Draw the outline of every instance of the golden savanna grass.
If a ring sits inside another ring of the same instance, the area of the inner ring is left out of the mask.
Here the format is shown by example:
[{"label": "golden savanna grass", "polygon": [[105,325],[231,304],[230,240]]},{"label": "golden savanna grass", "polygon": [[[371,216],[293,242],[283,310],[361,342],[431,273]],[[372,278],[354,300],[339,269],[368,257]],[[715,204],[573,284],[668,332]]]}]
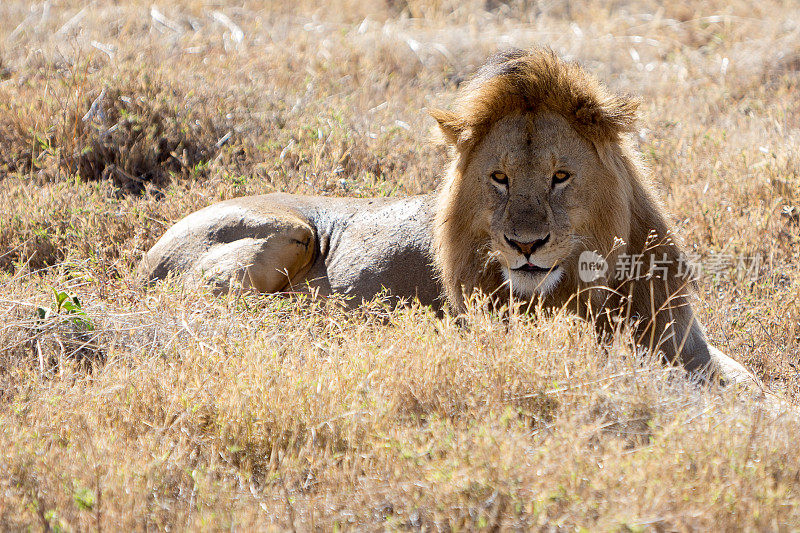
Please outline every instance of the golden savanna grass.
[{"label": "golden savanna grass", "polygon": [[800,401],[800,106],[800,8],[791,1],[681,3],[566,1],[205,2],[13,1],[0,2],[0,426],[0,530],[61,530],[329,530],[333,529],[788,530],[800,529],[800,422],[795,414],[763,412],[741,391],[701,387],[634,349],[628,333],[601,347],[589,325],[565,313],[491,315],[477,301],[467,327],[418,307],[391,310],[379,301],[349,313],[335,301],[301,297],[197,294],[169,281],[143,290],[132,279],[135,263],[173,221],[216,200],[275,191],[347,196],[404,195],[433,190],[443,170],[446,153],[427,141],[434,122],[423,108],[448,108],[458,86],[491,54],[502,48],[544,45],[578,61],[612,88],[643,98],[635,139],[686,246],[711,272],[700,278],[697,307],[713,343],[747,365],[791,404]]}]

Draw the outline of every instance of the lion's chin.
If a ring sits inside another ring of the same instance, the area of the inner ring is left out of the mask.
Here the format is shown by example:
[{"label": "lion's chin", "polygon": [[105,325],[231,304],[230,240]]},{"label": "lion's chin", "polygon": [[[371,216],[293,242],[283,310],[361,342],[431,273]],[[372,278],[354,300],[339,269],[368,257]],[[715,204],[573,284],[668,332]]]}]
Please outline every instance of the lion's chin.
[{"label": "lion's chin", "polygon": [[509,284],[513,293],[519,297],[530,298],[536,294],[544,297],[553,292],[564,276],[564,270],[561,266],[557,266],[547,272],[537,273],[524,271],[517,269],[502,268],[504,278]]}]

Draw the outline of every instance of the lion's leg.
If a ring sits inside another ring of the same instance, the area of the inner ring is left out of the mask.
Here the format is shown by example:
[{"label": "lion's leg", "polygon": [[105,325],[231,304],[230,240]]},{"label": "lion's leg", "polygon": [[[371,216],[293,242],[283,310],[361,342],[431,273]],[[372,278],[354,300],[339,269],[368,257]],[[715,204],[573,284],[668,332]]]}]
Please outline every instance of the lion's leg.
[{"label": "lion's leg", "polygon": [[313,262],[315,245],[313,229],[306,221],[291,215],[282,216],[272,224],[267,223],[260,229],[258,237],[247,237],[213,246],[197,260],[190,274],[197,280],[211,283],[218,292],[225,292],[235,287],[269,293],[281,291],[291,287],[293,283],[297,283],[308,270]]},{"label": "lion's leg", "polygon": [[749,384],[758,383],[758,379],[741,364],[712,345],[708,345],[708,349],[710,357],[708,372],[712,374],[724,383],[737,384]]},{"label": "lion's leg", "polygon": [[758,379],[741,364],[715,347],[708,343],[707,339],[702,327],[696,318],[692,316],[692,324],[689,330],[680,355],[686,369],[701,376],[705,379],[727,384],[753,384],[758,383]]},{"label": "lion's leg", "polygon": [[138,268],[139,278],[146,282],[162,279],[171,273],[185,278],[185,282],[210,283],[219,293],[238,287],[263,292],[277,292],[303,279],[315,260],[316,234],[313,222],[300,212],[270,197],[255,197],[218,203],[189,215],[172,226],[144,256]]},{"label": "lion's leg", "polygon": [[[669,292],[668,287],[657,283],[641,283],[630,288],[629,299],[630,307],[625,316],[637,316],[637,342],[643,347],[663,352],[668,360],[682,365],[687,371],[705,381],[726,384],[759,384],[758,379],[741,364],[709,344],[703,328],[696,316],[685,292],[681,293],[682,288]],[[614,330],[614,322],[602,312],[609,300],[603,297],[604,291],[595,291],[591,302],[596,318],[595,325],[603,336]],[[618,302],[612,300],[616,306]]]}]

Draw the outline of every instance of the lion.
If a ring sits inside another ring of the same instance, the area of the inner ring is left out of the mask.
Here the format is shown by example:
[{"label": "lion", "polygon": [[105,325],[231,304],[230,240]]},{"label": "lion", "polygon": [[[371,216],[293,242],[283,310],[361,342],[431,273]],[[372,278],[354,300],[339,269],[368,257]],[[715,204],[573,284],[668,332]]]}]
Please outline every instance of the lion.
[{"label": "lion", "polygon": [[[709,344],[691,305],[692,282],[681,266],[684,257],[629,139],[636,120],[637,99],[612,93],[577,64],[563,61],[547,48],[507,51],[491,57],[460,91],[453,111],[431,110],[451,157],[441,186],[433,193],[398,199],[357,199],[275,194],[226,200],[191,214],[171,227],[144,257],[138,271],[147,280],[162,279],[172,271],[194,282],[209,282],[219,292],[236,287],[263,292],[312,291],[323,294],[341,293],[357,304],[384,292],[399,302],[415,299],[425,305],[462,314],[470,298],[479,291],[501,302],[539,302],[548,307],[567,307],[594,321],[602,335],[619,326],[620,316],[634,326],[639,344],[681,364],[690,372],[731,382],[756,382],[756,378],[737,362]],[[619,277],[618,263],[632,257],[644,267]],[[588,253],[596,268],[587,277],[580,272],[581,260]]]}]

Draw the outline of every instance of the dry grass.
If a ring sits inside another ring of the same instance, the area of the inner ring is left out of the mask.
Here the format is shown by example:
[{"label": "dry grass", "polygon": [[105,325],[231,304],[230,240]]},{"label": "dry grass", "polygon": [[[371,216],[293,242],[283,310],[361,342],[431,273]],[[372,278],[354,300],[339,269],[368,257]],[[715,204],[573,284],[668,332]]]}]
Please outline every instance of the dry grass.
[{"label": "dry grass", "polygon": [[[314,2],[129,2],[62,0],[0,3],[0,487],[0,528],[57,530],[200,529],[389,529],[792,530],[800,525],[800,424],[795,417],[766,415],[735,391],[701,389],[673,370],[633,354],[629,338],[599,347],[589,326],[567,315],[518,316],[504,322],[475,309],[468,330],[418,308],[389,311],[379,301],[356,313],[344,313],[335,301],[309,302],[301,298],[197,295],[167,283],[144,292],[131,281],[134,263],[172,221],[217,199],[279,190],[336,195],[404,195],[433,189],[443,167],[444,152],[425,142],[433,122],[422,108],[447,105],[458,83],[498,47],[550,44],[562,56],[578,59],[615,89],[641,95],[645,100],[638,144],[688,246],[707,263],[724,254],[760,257],[755,279],[739,276],[732,266],[701,280],[698,307],[715,343],[752,368],[790,401],[800,401],[800,163],[795,148],[800,140],[800,11],[793,2],[691,2],[664,8],[652,1],[498,2]],[[57,308],[53,290],[77,294],[82,309]]]}]

